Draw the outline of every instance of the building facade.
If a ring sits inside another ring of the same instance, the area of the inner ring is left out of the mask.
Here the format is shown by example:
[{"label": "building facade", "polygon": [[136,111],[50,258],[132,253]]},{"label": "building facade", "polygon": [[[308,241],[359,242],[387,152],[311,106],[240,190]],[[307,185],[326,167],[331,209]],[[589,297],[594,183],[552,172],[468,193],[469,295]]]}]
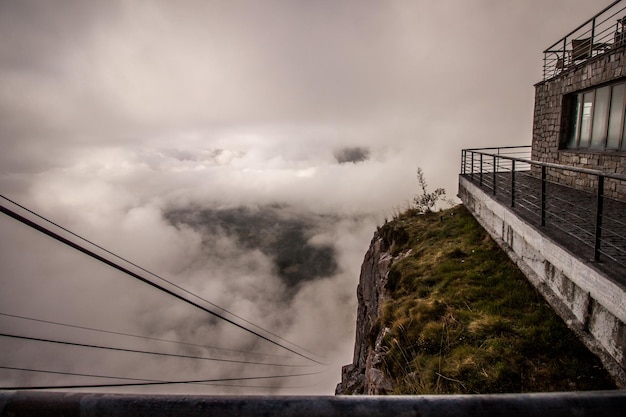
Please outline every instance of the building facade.
[{"label": "building facade", "polygon": [[[626,174],[626,22],[624,6],[618,0],[587,23],[588,29],[581,33],[570,34],[545,51],[544,81],[535,85],[535,102],[532,147],[532,160],[601,171],[612,174]],[[549,180],[580,188],[594,188],[596,178],[568,171],[548,172]],[[626,200],[626,182],[610,178],[605,185],[605,196]]]}]

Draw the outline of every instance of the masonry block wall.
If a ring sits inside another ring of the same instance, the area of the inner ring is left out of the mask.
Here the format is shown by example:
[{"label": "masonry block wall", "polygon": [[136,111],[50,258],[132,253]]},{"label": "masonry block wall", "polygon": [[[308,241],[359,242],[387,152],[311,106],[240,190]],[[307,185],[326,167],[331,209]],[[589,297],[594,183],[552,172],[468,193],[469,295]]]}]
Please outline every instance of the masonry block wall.
[{"label": "masonry block wall", "polygon": [[[538,161],[598,170],[609,173],[626,174],[626,153],[618,151],[602,151],[561,149],[569,134],[572,101],[568,99],[568,95],[589,88],[626,78],[626,48],[622,48],[595,57],[565,71],[553,78],[536,84],[532,150],[532,159]],[[548,179],[560,183],[582,189],[593,187],[595,178],[572,172],[559,172],[548,170]],[[626,200],[626,181],[608,180],[605,185],[605,194],[611,197]]]}]

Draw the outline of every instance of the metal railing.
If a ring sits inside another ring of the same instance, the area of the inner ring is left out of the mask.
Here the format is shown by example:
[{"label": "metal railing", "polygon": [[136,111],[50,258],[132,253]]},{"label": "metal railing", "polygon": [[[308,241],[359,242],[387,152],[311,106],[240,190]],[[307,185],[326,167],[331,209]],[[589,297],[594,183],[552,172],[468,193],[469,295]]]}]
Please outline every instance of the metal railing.
[{"label": "metal railing", "polygon": [[621,0],[617,0],[587,21],[547,48],[544,52],[543,77],[544,81],[553,77],[593,57],[626,45],[626,4]]},{"label": "metal railing", "polygon": [[249,416],[352,417],[413,416],[432,417],[455,416],[479,416],[484,417],[499,416],[520,417],[549,416],[554,417],[585,416],[622,417],[626,407],[626,391],[608,391],[586,392],[522,394],[460,395],[399,396],[319,396],[267,397],[263,396],[233,397],[178,395],[133,395],[55,392],[0,392],[0,416],[14,417],[29,416],[112,416],[211,416],[222,417]]},{"label": "metal railing", "polygon": [[[588,256],[597,262],[610,260],[626,268],[626,202],[608,196],[606,190],[616,190],[626,185],[626,176],[594,170],[534,161],[530,159],[531,146],[518,147],[462,149],[462,158],[461,174],[480,187],[486,190],[499,201],[508,205],[536,226],[547,227],[576,245],[587,249],[587,255],[580,253],[581,256]],[[558,182],[567,177],[571,183],[577,184],[577,188]]]}]

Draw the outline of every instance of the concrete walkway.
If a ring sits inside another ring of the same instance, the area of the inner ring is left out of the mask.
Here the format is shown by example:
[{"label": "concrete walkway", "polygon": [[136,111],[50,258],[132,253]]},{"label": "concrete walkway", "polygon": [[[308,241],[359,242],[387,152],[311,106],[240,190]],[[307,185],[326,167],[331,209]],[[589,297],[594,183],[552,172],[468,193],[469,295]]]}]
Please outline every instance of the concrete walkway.
[{"label": "concrete walkway", "polygon": [[[545,226],[541,226],[541,181],[527,172],[515,172],[515,197],[512,204],[511,195],[511,173],[496,173],[496,191],[493,195],[493,173],[483,174],[482,187],[498,201],[509,208],[513,204],[512,210],[544,234],[577,257],[586,261],[620,283],[626,285],[626,202],[605,198],[603,202],[603,211],[600,244],[600,262],[594,262],[594,250],[596,227],[597,196],[593,193],[585,192],[551,182],[546,183],[546,199]],[[480,176],[474,173],[473,180],[471,175],[463,175],[477,185],[480,185]]]}]

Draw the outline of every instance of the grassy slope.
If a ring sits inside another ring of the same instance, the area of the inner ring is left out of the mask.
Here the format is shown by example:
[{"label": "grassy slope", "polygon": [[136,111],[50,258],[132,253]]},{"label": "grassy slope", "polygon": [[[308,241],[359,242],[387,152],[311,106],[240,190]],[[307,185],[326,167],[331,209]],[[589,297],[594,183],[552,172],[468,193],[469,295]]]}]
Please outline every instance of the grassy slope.
[{"label": "grassy slope", "polygon": [[388,351],[385,362],[386,371],[394,378],[395,394],[522,392],[615,389],[614,384],[597,358],[589,352],[549,307],[505,254],[478,224],[463,205],[445,211],[424,215],[408,210],[380,228],[379,232],[394,256],[411,250],[410,255],[393,263],[387,287],[391,297],[384,307],[384,314],[375,331],[388,326],[390,330],[382,344]]}]

